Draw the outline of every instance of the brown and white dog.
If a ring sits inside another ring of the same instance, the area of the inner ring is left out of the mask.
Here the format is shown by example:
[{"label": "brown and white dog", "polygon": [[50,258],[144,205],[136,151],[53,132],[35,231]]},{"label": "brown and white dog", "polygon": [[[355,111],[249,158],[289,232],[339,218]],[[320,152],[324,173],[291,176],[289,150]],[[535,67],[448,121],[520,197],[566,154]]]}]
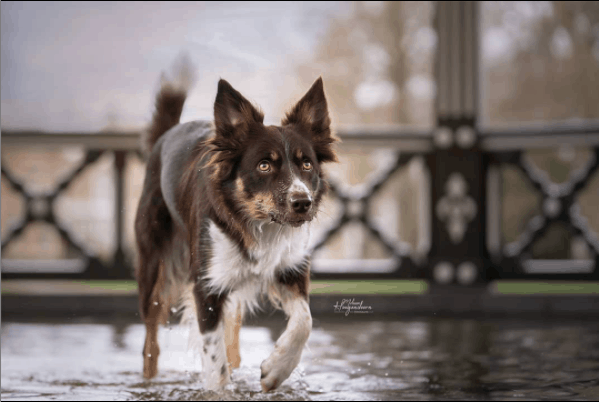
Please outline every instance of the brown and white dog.
[{"label": "brown and white dog", "polygon": [[319,78],[301,100],[287,113],[280,126],[263,125],[263,114],[226,81],[220,79],[214,107],[214,122],[200,121],[178,124],[188,89],[184,78],[181,85],[164,80],[156,98],[156,108],[146,140],[150,151],[144,185],[135,222],[138,257],[136,276],[139,286],[140,311],[146,327],[143,377],[152,378],[157,374],[159,347],[157,340],[158,326],[166,322],[171,307],[180,303],[184,295],[190,295],[202,341],[203,382],[208,389],[220,389],[230,381],[230,371],[240,366],[239,331],[245,313],[254,310],[261,297],[265,296],[288,316],[287,328],[278,340],[272,353],[261,365],[261,386],[264,391],[275,389],[288,377],[300,361],[302,350],[310,334],[312,322],[308,301],[310,259],[308,246],[311,223],[327,188],[321,164],[337,160],[332,145],[337,139],[332,135],[322,79]]}]

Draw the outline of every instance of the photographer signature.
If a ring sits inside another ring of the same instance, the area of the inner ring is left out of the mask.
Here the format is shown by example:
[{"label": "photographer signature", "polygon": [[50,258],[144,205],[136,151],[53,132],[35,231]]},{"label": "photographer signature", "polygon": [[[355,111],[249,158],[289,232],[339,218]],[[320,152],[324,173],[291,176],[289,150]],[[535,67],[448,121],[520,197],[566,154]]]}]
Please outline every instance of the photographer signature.
[{"label": "photographer signature", "polygon": [[357,301],[356,302],[354,298],[350,299],[342,299],[341,302],[336,302],[334,306],[334,313],[344,313],[345,316],[347,316],[351,313],[360,313],[364,314],[373,313],[371,306],[365,305],[364,306],[363,301]]}]

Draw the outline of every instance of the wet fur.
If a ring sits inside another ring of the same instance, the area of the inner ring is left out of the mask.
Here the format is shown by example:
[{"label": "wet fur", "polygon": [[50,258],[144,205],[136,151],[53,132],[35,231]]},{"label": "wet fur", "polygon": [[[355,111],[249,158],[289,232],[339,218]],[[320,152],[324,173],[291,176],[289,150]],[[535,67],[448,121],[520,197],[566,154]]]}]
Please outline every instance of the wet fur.
[{"label": "wet fur", "polygon": [[[265,297],[285,312],[289,319],[287,329],[280,337],[271,356],[263,362],[261,384],[265,392],[278,387],[297,365],[311,329],[311,319],[308,302],[310,262],[308,251],[310,224],[327,189],[321,164],[337,160],[332,145],[337,139],[332,135],[322,80],[318,79],[307,93],[284,118],[281,126],[264,126],[262,113],[224,80],[219,81],[214,110],[214,122],[198,121],[178,124],[190,82],[189,68],[181,68],[178,80],[171,82],[164,80],[156,99],[156,110],[146,138],[148,156],[146,176],[135,222],[136,237],[139,256],[136,268],[140,312],[146,326],[146,339],[143,352],[145,378],[151,378],[157,374],[159,347],[157,341],[158,326],[166,321],[170,308],[181,304],[187,306],[187,318],[195,322],[202,339],[203,378],[206,388],[218,389],[230,381],[230,370],[239,366],[239,330],[245,313],[254,311]],[[268,161],[269,172],[260,171],[261,161]]]}]

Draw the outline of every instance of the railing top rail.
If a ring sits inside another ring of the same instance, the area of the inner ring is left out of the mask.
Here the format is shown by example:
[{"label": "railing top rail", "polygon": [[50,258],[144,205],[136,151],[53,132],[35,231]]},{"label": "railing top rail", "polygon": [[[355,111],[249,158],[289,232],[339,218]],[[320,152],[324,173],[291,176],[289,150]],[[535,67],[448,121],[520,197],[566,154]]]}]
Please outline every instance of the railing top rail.
[{"label": "railing top rail", "polygon": [[141,149],[140,135],[140,131],[110,131],[94,133],[76,132],[50,132],[27,130],[2,130],[1,140],[3,145],[18,145],[29,144],[41,146],[50,146],[81,145],[91,149],[111,149],[134,150]]},{"label": "railing top rail", "polygon": [[490,152],[496,152],[548,148],[564,146],[565,145],[575,147],[599,147],[599,131],[583,133],[573,132],[529,135],[508,135],[484,136],[480,138],[481,149]]},{"label": "railing top rail", "polygon": [[335,132],[342,138],[367,137],[379,136],[380,137],[391,137],[414,138],[422,138],[431,137],[434,127],[428,127],[392,124],[379,124],[377,125],[338,125],[333,127]]},{"label": "railing top rail", "polygon": [[[2,130],[2,145],[25,144],[33,144],[41,146],[63,145],[82,145],[88,148],[107,149],[135,150],[140,149],[141,144],[139,136],[142,130],[118,131],[109,131],[92,133],[88,132],[49,132],[30,130]],[[431,130],[427,130],[395,125],[384,125],[379,126],[343,126],[335,129],[336,134],[341,140],[344,145],[395,147],[408,152],[426,152],[432,150],[431,137]]]},{"label": "railing top rail", "polygon": [[505,136],[519,136],[542,135],[554,135],[575,133],[578,134],[586,134],[590,133],[599,134],[599,119],[574,119],[565,121],[538,121],[511,123],[495,127],[478,125],[477,129],[480,135],[485,137],[492,136],[502,137]]},{"label": "railing top rail", "polygon": [[[528,123],[515,126],[492,128],[479,128],[481,149],[490,152],[495,152],[553,147],[564,145],[599,147],[599,120],[584,121]],[[140,137],[141,130],[91,132],[48,132],[36,130],[2,130],[2,145],[14,145],[33,144],[41,146],[50,146],[81,145],[88,148],[105,149],[138,150],[141,146]],[[390,147],[407,152],[429,152],[433,150],[433,129],[400,125],[381,125],[367,126],[353,125],[351,126],[336,126],[335,131],[345,146]]]}]

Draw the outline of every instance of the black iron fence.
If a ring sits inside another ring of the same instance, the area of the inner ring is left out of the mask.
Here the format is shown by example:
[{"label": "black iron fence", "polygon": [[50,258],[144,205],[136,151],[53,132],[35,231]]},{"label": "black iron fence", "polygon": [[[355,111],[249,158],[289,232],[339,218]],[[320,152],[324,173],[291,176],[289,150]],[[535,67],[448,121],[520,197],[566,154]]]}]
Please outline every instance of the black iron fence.
[{"label": "black iron fence", "polygon": [[[314,245],[315,250],[325,246],[332,237],[350,222],[359,222],[391,255],[393,269],[382,272],[363,272],[359,265],[349,272],[337,273],[320,269],[315,259],[314,278],[427,278],[437,283],[470,285],[500,278],[599,279],[599,240],[581,212],[576,199],[599,167],[599,124],[592,123],[579,126],[520,127],[517,131],[474,131],[473,126],[441,127],[429,132],[400,133],[397,128],[338,130],[344,144],[372,148],[392,148],[396,150],[394,161],[356,189],[331,179],[332,191],[341,204],[341,212]],[[68,134],[5,131],[2,135],[3,145],[31,144],[37,147],[79,145],[85,147],[85,158],[49,192],[33,193],[3,165],[2,180],[22,196],[25,206],[24,218],[7,231],[2,240],[2,250],[22,233],[32,222],[44,222],[56,228],[62,239],[82,255],[79,272],[60,272],[68,261],[2,260],[2,279],[24,278],[131,279],[131,262],[124,251],[124,222],[123,218],[124,192],[124,175],[128,153],[138,153],[139,137],[136,133]],[[116,248],[110,261],[100,259],[72,234],[78,229],[67,226],[55,213],[55,201],[84,170],[96,163],[103,153],[113,153]],[[428,251],[424,259],[415,259],[408,245],[389,238],[371,216],[370,202],[396,171],[403,167],[415,156],[425,157],[430,182],[420,184],[429,188],[430,199],[426,200],[429,228]],[[542,213],[530,219],[526,229],[515,242],[504,244],[501,233],[501,176],[498,170],[504,164],[514,165],[542,196],[539,208]],[[556,260],[540,262],[530,258],[530,248],[554,222],[562,222],[570,231],[584,240],[593,256],[592,260]],[[525,151],[538,148],[559,147],[564,145],[590,148],[593,152],[585,165],[572,172],[568,180],[559,184],[553,183],[545,172],[532,163]],[[338,264],[347,264],[347,260],[339,260]]]}]

